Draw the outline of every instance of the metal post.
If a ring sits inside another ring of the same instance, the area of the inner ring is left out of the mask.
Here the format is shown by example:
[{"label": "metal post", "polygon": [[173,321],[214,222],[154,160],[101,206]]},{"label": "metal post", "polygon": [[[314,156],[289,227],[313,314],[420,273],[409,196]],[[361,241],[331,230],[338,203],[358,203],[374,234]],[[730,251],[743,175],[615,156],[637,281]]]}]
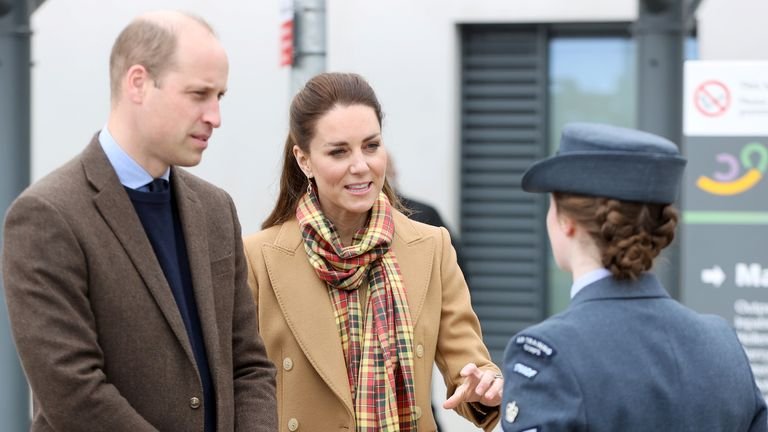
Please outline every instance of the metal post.
[{"label": "metal post", "polygon": [[[4,215],[10,204],[30,182],[30,95],[30,41],[31,35],[27,0],[0,0],[0,212]],[[0,281],[0,326],[0,400],[0,431],[21,432],[29,429],[29,399],[27,383],[20,367],[11,335],[1,278]],[[4,238],[0,229],[0,246]]]},{"label": "metal post", "polygon": [[294,0],[295,12],[294,21],[295,41],[294,62],[291,73],[291,95],[296,94],[310,78],[326,70],[326,15],[325,0]]},{"label": "metal post", "polygon": [[[685,27],[684,0],[640,0],[639,5],[639,15],[634,27],[634,34],[638,49],[637,65],[638,93],[638,125],[639,129],[663,136],[680,145],[682,138],[682,91]],[[656,264],[655,272],[672,296],[678,298],[680,281],[679,270],[679,247],[677,241],[666,249]]]}]

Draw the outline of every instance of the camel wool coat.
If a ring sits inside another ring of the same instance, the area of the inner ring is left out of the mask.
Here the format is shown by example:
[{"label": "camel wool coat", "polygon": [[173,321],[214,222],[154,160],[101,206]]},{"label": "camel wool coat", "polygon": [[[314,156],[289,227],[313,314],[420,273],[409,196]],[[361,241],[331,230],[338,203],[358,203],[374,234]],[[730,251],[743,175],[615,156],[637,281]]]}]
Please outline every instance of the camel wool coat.
[{"label": "camel wool coat", "polygon": [[[317,275],[309,262],[296,218],[245,238],[245,250],[249,265],[249,280],[257,307],[260,333],[264,340],[269,358],[277,365],[277,390],[279,431],[355,431],[354,410],[341,343],[327,286]],[[478,367],[498,372],[483,342],[479,322],[471,307],[469,291],[459,267],[446,230],[413,221],[394,210],[395,236],[392,246],[401,270],[414,330],[414,381],[418,431],[429,432],[437,430],[431,409],[432,368],[435,362],[444,378],[450,396],[463,381],[459,371],[468,363],[475,363]],[[464,403],[457,408],[458,413],[486,431],[491,430],[498,421],[498,407],[486,407],[476,403]]]}]

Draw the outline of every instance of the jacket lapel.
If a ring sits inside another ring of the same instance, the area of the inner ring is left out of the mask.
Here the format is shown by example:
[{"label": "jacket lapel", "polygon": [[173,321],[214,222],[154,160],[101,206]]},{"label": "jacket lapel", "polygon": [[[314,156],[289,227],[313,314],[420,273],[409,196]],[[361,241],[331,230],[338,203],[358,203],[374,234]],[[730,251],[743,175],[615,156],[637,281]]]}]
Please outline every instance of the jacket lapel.
[{"label": "jacket lapel", "polygon": [[96,136],[82,154],[82,162],[86,177],[95,189],[94,204],[121,244],[154,298],[158,306],[191,362],[194,363],[191,347],[177,306],[173,298],[171,291],[150,243],[133,206],[109,161],[101,148]]},{"label": "jacket lapel", "polygon": [[263,252],[270,280],[278,303],[292,333],[309,361],[329,387],[345,405],[350,413],[354,413],[342,348],[337,325],[333,319],[318,320],[310,318],[319,310],[318,316],[326,316],[333,317],[333,309],[326,285],[317,277],[308,260],[302,241],[297,221],[294,219],[283,224],[274,244],[263,245]]},{"label": "jacket lapel", "polygon": [[[201,325],[208,360],[212,372],[216,370],[219,363],[219,344],[213,285],[211,271],[211,259],[209,251],[209,240],[207,234],[207,221],[201,203],[196,194],[184,181],[185,176],[181,170],[172,167],[171,180],[174,198],[177,204],[181,223],[184,234],[194,293]],[[212,373],[215,382],[218,378],[218,374]]]},{"label": "jacket lapel", "polygon": [[433,238],[423,236],[417,229],[414,223],[401,213],[395,211],[393,215],[396,231],[393,246],[397,261],[401,271],[412,322],[415,327],[418,323],[430,283],[430,277],[434,260],[435,244]]}]

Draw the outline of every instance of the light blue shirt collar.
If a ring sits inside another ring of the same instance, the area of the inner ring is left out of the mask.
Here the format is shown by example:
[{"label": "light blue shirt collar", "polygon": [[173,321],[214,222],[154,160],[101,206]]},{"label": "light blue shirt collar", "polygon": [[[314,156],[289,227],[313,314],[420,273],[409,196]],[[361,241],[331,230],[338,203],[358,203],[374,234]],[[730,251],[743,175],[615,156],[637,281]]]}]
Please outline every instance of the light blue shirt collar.
[{"label": "light blue shirt collar", "polygon": [[611,272],[604,268],[599,268],[583,275],[574,281],[572,285],[570,295],[571,299],[573,299],[577,293],[587,286],[597,281],[607,277],[611,277]]},{"label": "light blue shirt collar", "polygon": [[[109,161],[113,167],[122,185],[131,189],[138,189],[143,187],[152,181],[153,177],[123,150],[110,133],[105,125],[101,130],[99,134],[99,142]],[[160,177],[169,181],[170,168]]]}]

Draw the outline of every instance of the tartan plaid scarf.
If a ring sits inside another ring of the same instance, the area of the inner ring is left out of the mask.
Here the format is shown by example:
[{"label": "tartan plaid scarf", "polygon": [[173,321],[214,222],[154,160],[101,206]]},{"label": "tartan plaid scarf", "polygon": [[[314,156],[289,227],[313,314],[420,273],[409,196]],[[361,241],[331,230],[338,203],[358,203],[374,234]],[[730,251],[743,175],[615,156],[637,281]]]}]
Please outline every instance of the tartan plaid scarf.
[{"label": "tartan plaid scarf", "polygon": [[[350,388],[355,410],[357,432],[409,432],[417,429],[414,413],[413,356],[413,330],[401,274],[395,255],[390,248],[395,233],[390,204],[383,192],[373,205],[368,225],[354,234],[352,245],[344,248],[332,223],[325,218],[314,193],[308,193],[300,200],[296,213],[301,228],[306,252],[317,275],[326,283],[333,306],[346,363]],[[369,292],[363,317],[358,290],[367,279]]]}]

